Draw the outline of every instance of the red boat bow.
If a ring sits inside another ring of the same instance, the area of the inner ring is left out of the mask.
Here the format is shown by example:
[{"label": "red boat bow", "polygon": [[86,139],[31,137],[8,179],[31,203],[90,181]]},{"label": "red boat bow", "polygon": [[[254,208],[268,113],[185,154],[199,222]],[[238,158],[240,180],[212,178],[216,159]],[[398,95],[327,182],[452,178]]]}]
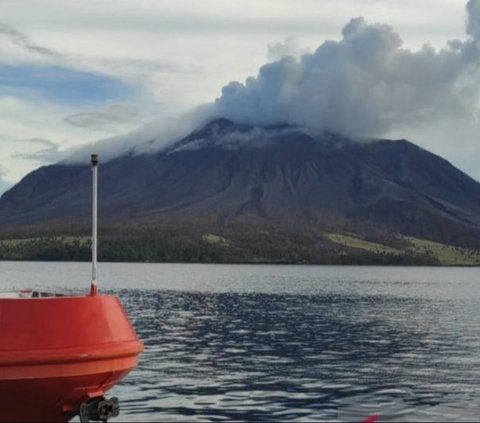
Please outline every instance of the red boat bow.
[{"label": "red boat bow", "polygon": [[138,364],[138,355],[143,349],[143,345],[138,339],[118,299],[112,296],[95,295],[80,297],[67,297],[0,299],[0,405],[0,421],[67,421],[79,412],[80,405],[94,398],[101,398],[113,386],[129,373]]}]

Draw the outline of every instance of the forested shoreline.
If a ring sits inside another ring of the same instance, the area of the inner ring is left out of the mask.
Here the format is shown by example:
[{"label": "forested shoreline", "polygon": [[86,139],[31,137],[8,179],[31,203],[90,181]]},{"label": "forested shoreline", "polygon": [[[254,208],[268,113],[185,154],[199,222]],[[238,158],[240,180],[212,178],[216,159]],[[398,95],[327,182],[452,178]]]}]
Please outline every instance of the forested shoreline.
[{"label": "forested shoreline", "polygon": [[[475,251],[446,246],[442,247],[456,254],[447,259],[432,248],[420,248],[412,243],[393,237],[374,241],[348,235],[322,235],[305,232],[300,234],[289,232],[262,230],[240,230],[227,232],[221,235],[196,231],[179,231],[175,228],[119,232],[108,230],[101,234],[98,255],[100,261],[111,262],[159,262],[210,263],[267,263],[290,264],[370,265],[478,265],[480,261],[480,253]],[[0,240],[0,260],[37,261],[89,261],[91,257],[90,237],[83,235],[58,235],[26,238]]]}]

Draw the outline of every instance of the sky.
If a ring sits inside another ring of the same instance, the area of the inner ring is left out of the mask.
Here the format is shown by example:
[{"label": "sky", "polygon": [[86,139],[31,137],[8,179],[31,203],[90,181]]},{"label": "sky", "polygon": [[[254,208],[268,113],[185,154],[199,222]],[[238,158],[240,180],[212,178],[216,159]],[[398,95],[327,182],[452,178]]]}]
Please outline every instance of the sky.
[{"label": "sky", "polygon": [[[248,77],[258,75],[260,66],[288,55],[296,57],[315,50],[327,40],[342,40],[342,28],[354,17],[363,17],[370,23],[390,24],[401,37],[404,48],[416,51],[427,43],[436,50],[443,48],[450,39],[465,39],[465,2],[456,0],[234,0],[1,0],[0,5],[0,187],[1,192],[41,165],[56,162],[66,151],[103,139],[130,132],[155,120],[174,118],[201,104],[210,103],[222,95],[222,89],[232,81],[244,82]],[[446,128],[440,123],[424,130],[410,131],[406,127],[384,134],[401,138],[405,137],[444,157],[474,177],[480,180],[480,145],[470,129],[460,133],[460,141],[450,142],[445,138]]]}]

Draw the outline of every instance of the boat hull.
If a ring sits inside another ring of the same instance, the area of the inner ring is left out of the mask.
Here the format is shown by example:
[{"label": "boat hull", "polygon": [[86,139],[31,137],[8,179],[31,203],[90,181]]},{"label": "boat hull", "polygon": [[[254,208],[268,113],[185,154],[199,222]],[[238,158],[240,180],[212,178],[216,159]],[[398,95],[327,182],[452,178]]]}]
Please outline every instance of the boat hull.
[{"label": "boat hull", "polygon": [[91,399],[101,397],[138,365],[138,355],[143,349],[143,345],[138,339],[118,299],[112,296],[93,295],[84,297],[68,297],[25,299],[0,299],[0,421],[67,421],[78,413],[81,404]]}]

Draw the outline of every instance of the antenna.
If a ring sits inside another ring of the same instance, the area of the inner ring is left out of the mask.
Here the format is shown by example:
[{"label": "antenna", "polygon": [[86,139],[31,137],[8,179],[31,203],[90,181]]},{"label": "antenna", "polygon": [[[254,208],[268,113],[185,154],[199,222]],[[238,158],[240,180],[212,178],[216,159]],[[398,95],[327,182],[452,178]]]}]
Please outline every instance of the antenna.
[{"label": "antenna", "polygon": [[92,198],[92,277],[90,295],[97,295],[97,232],[98,210],[98,166],[99,162],[97,154],[91,154],[91,160],[93,181]]}]

